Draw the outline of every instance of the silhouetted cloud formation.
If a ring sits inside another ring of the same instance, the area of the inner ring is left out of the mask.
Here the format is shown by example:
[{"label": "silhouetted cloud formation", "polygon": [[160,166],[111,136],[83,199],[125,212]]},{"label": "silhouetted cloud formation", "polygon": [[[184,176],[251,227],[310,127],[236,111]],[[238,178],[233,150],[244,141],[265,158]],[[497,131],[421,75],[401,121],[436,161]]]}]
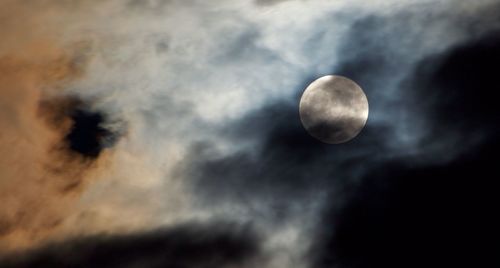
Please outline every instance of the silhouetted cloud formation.
[{"label": "silhouetted cloud formation", "polygon": [[125,235],[98,235],[89,237],[79,238],[61,243],[52,244],[40,249],[17,256],[10,257],[0,261],[0,266],[5,268],[52,267],[56,268],[77,267],[122,267],[126,268],[139,267],[158,268],[162,267],[197,268],[252,267],[251,262],[259,251],[258,238],[249,226],[239,226],[228,223],[222,223],[205,225],[188,223],[177,227],[147,232],[148,233]]}]

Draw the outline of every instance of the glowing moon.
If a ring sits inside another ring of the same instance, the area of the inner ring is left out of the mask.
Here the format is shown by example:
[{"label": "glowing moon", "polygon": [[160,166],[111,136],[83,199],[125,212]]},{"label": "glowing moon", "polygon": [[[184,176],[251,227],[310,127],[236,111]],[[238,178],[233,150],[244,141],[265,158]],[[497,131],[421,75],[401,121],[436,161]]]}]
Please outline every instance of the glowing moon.
[{"label": "glowing moon", "polygon": [[301,122],[310,135],[323,142],[331,144],[337,144],[346,142],[357,136],[366,124],[369,109],[367,98],[360,86],[353,81],[345,77],[333,75],[328,75],[320,78],[311,83],[305,90],[301,98],[299,108]]}]

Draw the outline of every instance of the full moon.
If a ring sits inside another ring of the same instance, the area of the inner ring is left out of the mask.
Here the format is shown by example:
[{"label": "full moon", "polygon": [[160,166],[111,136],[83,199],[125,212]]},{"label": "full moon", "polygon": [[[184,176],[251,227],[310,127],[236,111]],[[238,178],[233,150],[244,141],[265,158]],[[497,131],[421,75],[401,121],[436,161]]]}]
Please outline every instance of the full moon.
[{"label": "full moon", "polygon": [[345,77],[334,75],[328,75],[320,78],[311,83],[305,90],[301,98],[299,108],[300,118],[304,127],[311,136],[323,142],[330,144],[338,144],[346,142],[352,139],[358,135],[366,124],[369,109],[367,98],[360,86],[353,81]]}]

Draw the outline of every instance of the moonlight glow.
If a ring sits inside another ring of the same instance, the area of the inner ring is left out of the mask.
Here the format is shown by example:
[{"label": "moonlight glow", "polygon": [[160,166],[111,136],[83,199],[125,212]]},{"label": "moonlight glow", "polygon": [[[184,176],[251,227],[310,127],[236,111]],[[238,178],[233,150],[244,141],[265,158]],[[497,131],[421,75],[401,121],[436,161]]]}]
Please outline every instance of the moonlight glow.
[{"label": "moonlight glow", "polygon": [[326,143],[336,144],[348,141],[358,135],[366,123],[368,116],[368,101],[362,89],[356,83],[349,79],[341,76],[335,76],[331,75],[322,77],[316,80],[308,86],[302,96],[300,103],[300,115],[302,123],[308,132],[314,137]]}]

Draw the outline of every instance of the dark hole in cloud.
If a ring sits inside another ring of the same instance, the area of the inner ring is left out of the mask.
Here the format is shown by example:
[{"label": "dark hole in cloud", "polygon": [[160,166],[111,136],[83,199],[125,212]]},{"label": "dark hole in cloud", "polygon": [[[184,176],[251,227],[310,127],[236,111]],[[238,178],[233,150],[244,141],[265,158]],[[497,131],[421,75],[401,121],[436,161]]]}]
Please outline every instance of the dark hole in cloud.
[{"label": "dark hole in cloud", "polygon": [[40,249],[7,257],[0,261],[0,267],[7,268],[52,267],[96,267],[117,267],[130,268],[134,267],[161,268],[167,267],[176,268],[207,268],[240,267],[258,255],[259,249],[257,234],[248,226],[240,226],[228,223],[206,224],[184,224],[176,227],[148,232],[126,235],[102,235],[80,238],[70,241],[62,242],[46,246]]},{"label": "dark hole in cloud", "polygon": [[112,135],[112,133],[101,126],[104,120],[103,115],[99,113],[78,108],[71,114],[71,118],[73,121],[73,125],[66,138],[69,144],[70,149],[84,156],[94,158],[98,156],[103,148],[103,140],[108,136]]},{"label": "dark hole in cloud", "polygon": [[115,145],[118,140],[124,134],[126,125],[120,118],[113,117],[105,111],[93,108],[91,102],[83,100],[75,96],[65,96],[63,97],[51,98],[40,101],[38,113],[40,117],[51,127],[63,135],[61,143],[56,145],[57,149],[75,153],[86,158],[93,159],[97,158],[105,148],[109,148]]},{"label": "dark hole in cloud", "polygon": [[69,114],[73,123],[69,133],[67,134],[65,138],[71,150],[85,157],[94,158],[98,157],[103,149],[112,146],[116,142],[120,135],[121,134],[104,127],[107,119],[104,113],[86,108],[82,105],[76,108]]}]

